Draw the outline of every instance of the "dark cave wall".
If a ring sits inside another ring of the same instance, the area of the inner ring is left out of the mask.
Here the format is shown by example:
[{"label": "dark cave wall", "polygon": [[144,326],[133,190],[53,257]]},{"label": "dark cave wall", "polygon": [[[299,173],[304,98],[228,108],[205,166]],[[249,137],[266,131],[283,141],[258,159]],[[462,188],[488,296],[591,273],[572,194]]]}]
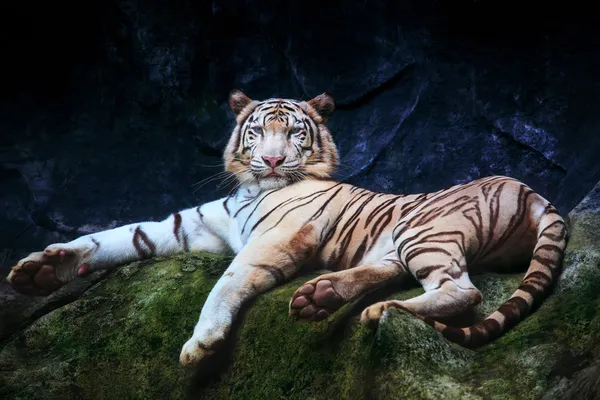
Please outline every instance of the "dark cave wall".
[{"label": "dark cave wall", "polygon": [[11,72],[3,74],[0,122],[0,205],[7,211],[0,216],[2,275],[14,261],[52,242],[71,239],[82,234],[140,220],[160,220],[169,213],[229,193],[214,180],[196,190],[193,184],[220,171],[220,155],[234,123],[225,101],[230,90],[237,87],[256,99],[278,96],[307,99],[327,90],[337,98],[337,109],[329,125],[343,157],[338,177],[374,190],[402,192],[431,191],[486,175],[501,174],[517,177],[555,203],[566,214],[600,178],[600,118],[597,111],[600,100],[600,37],[591,13],[578,8],[576,18],[561,10],[527,11],[506,2],[390,2],[384,1],[273,3],[251,1],[171,2],[154,0],[120,1],[35,5],[14,3],[0,13],[2,26],[18,21],[18,29],[7,31],[2,39]]}]

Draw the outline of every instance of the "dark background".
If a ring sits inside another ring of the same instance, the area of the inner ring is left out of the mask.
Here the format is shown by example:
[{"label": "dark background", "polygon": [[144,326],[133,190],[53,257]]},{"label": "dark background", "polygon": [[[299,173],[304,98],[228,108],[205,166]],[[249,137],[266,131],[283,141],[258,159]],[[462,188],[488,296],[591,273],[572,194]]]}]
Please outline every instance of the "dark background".
[{"label": "dark background", "polygon": [[[337,109],[329,124],[343,159],[338,177],[371,189],[388,192],[432,191],[491,174],[503,174],[519,178],[556,204],[564,215],[600,180],[600,18],[577,2],[557,3],[494,1],[387,1],[379,0],[311,2],[109,0],[10,3],[0,6],[1,46],[0,107],[0,277],[19,259],[54,242],[140,220],[160,220],[172,212],[227,194],[228,187],[217,188],[218,179],[196,190],[193,184],[221,170],[221,152],[235,123],[226,103],[229,90],[239,88],[253,98],[281,97],[308,99],[327,90],[337,98]],[[27,300],[0,285],[0,303]]]}]

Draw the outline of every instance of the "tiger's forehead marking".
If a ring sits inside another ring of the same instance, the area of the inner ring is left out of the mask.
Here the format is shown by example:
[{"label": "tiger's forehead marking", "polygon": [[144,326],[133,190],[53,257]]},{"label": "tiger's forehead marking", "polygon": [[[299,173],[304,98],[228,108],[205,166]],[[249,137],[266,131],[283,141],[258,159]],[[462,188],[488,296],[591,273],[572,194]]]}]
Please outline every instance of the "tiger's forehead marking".
[{"label": "tiger's forehead marking", "polygon": [[269,99],[260,103],[256,108],[254,112],[250,117],[248,121],[250,123],[257,121],[265,125],[270,125],[272,124],[290,126],[302,123],[303,119],[307,118],[308,116],[296,101],[285,99]]}]

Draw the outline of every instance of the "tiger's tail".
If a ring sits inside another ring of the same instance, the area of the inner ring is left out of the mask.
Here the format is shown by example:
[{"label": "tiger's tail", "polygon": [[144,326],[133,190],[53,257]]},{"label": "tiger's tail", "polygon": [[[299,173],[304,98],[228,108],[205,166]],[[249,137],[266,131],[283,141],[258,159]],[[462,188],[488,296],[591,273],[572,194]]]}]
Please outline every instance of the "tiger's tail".
[{"label": "tiger's tail", "polygon": [[452,327],[426,317],[419,317],[432,326],[447,339],[468,348],[475,348],[483,345],[501,336],[529,314],[533,306],[540,302],[548,293],[559,275],[561,269],[564,252],[568,241],[568,234],[566,224],[553,206],[548,205],[541,217],[537,229],[537,241],[529,267],[521,284],[508,300],[496,311],[480,322],[468,327],[462,328]]}]

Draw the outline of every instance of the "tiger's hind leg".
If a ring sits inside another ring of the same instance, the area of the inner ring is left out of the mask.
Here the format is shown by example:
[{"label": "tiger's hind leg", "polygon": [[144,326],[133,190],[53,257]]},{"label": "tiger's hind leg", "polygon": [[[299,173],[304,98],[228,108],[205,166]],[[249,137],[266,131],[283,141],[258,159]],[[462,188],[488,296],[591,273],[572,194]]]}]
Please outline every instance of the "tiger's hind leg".
[{"label": "tiger's hind leg", "polygon": [[400,279],[405,273],[394,251],[393,251],[377,263],[359,266],[351,269],[324,274],[303,284],[293,295],[289,304],[289,316],[303,322],[311,322],[324,320],[346,303],[351,301],[370,291],[378,288],[396,279]]},{"label": "tiger's hind leg", "polygon": [[378,302],[366,308],[361,315],[361,322],[371,325],[378,322],[384,311],[390,308],[400,308],[420,316],[434,318],[441,318],[454,316],[462,313],[481,302],[482,297],[478,289],[473,285],[466,271],[466,263],[462,254],[453,253],[446,248],[433,248],[429,245],[426,250],[418,253],[408,264],[408,269],[422,285],[426,292],[421,295],[407,300],[394,300]]}]

